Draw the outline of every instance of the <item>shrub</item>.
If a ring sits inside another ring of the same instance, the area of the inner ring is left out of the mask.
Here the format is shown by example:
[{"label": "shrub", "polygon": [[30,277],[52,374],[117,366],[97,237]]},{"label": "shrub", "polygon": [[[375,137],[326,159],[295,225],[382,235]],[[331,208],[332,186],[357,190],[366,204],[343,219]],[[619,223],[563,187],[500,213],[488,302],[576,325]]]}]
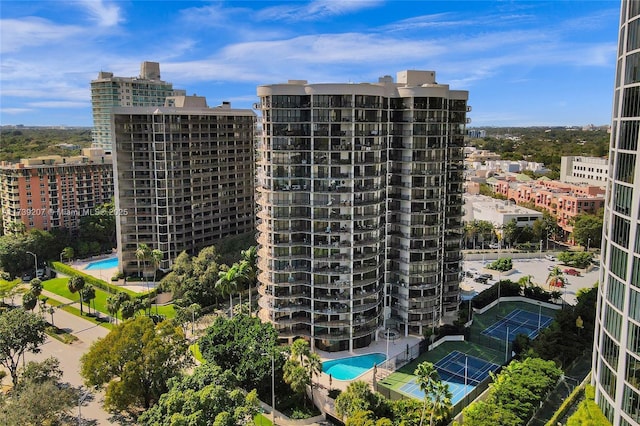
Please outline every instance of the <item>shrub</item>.
[{"label": "shrub", "polygon": [[489,265],[487,267],[488,269],[495,270],[503,272],[511,270],[513,266],[512,263],[512,259],[510,258],[500,258],[493,262]]},{"label": "shrub", "polygon": [[149,293],[151,297],[155,296],[157,292],[157,288],[152,290],[148,293],[141,294],[106,282],[95,277],[77,270],[69,266],[59,262],[52,262],[52,268],[59,272],[69,276],[70,277],[80,276],[84,278],[86,284],[90,284],[107,292],[113,294],[120,292],[126,293],[130,296],[135,298],[144,297],[149,297]]},{"label": "shrub", "polygon": [[500,297],[519,296],[521,289],[520,285],[509,280],[502,280],[499,284],[495,284],[477,295],[472,299],[472,306],[475,308],[480,309],[488,305],[498,298],[498,289],[500,292]]}]

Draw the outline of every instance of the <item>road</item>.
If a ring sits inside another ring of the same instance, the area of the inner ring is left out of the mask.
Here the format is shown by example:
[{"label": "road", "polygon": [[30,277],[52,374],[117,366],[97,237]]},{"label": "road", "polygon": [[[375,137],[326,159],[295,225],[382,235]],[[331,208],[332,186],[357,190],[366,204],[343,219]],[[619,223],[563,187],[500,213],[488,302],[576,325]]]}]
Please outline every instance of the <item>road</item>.
[{"label": "road", "polygon": [[[107,335],[110,330],[92,323],[62,310],[56,309],[54,316],[54,322],[57,327],[64,329],[80,339],[72,344],[65,344],[48,336],[46,341],[41,347],[41,352],[37,354],[27,353],[25,357],[26,361],[40,361],[52,356],[57,358],[60,362],[60,366],[63,372],[62,382],[67,382],[72,386],[77,388],[83,385],[83,381],[80,375],[80,358],[89,348],[92,342]],[[105,411],[102,407],[104,392],[93,391],[83,402],[80,409],[84,425],[111,425],[132,424],[131,420],[123,422]],[[71,412],[78,417],[78,405]],[[10,376],[3,381],[4,384],[10,382]],[[38,313],[38,307],[33,311]],[[50,320],[48,313],[46,317]]]}]

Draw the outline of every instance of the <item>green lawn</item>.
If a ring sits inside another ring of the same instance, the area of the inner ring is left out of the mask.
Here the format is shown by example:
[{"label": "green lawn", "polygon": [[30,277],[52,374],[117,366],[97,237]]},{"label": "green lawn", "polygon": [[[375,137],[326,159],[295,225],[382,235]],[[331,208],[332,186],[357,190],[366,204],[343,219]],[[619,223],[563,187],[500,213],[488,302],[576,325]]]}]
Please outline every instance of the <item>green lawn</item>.
[{"label": "green lawn", "polygon": [[[68,279],[66,278],[55,278],[43,282],[44,289],[65,298],[75,301],[79,301],[79,294],[70,292],[67,287]],[[92,308],[106,315],[110,315],[107,309],[107,299],[111,294],[101,289],[94,287],[96,296],[91,302]],[[172,305],[157,306],[158,313],[170,319],[176,315]],[[86,303],[83,303],[83,309],[85,313],[88,312]],[[155,306],[152,306],[152,312],[156,311]]]},{"label": "green lawn", "polygon": [[254,423],[258,426],[272,426],[272,421],[263,414],[257,414],[254,419]]}]

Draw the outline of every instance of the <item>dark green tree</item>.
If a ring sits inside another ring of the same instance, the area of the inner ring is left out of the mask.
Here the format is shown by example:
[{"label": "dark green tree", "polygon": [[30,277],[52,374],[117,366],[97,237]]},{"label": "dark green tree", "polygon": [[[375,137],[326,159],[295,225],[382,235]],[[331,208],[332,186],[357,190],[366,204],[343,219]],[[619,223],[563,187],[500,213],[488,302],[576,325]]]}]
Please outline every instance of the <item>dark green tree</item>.
[{"label": "dark green tree", "polygon": [[69,291],[72,293],[78,293],[80,297],[79,297],[81,316],[83,313],[83,304],[82,291],[85,286],[85,279],[81,276],[75,276],[70,278],[69,278],[67,286]]},{"label": "dark green tree", "polygon": [[88,386],[106,386],[105,404],[108,409],[123,410],[137,405],[148,408],[168,390],[167,381],[178,374],[181,370],[190,366],[193,361],[187,355],[187,342],[181,329],[168,320],[155,325],[149,317],[141,316],[116,326],[106,337],[95,342],[81,358],[81,373]]},{"label": "dark green tree", "polygon": [[46,338],[45,329],[46,324],[42,318],[38,315],[28,312],[20,308],[7,310],[0,314],[0,364],[6,367],[10,374],[14,385],[17,385],[18,379],[18,363],[21,356],[26,352],[31,352],[36,353],[40,351],[39,346],[43,344]]},{"label": "dark green tree", "polygon": [[199,348],[205,360],[215,363],[224,370],[234,374],[240,387],[246,390],[257,389],[260,396],[269,395],[271,390],[271,354],[273,354],[276,368],[276,377],[281,372],[285,359],[279,350],[277,333],[270,323],[262,323],[258,318],[240,314],[231,318],[217,317],[207,330],[206,334],[199,339]]}]

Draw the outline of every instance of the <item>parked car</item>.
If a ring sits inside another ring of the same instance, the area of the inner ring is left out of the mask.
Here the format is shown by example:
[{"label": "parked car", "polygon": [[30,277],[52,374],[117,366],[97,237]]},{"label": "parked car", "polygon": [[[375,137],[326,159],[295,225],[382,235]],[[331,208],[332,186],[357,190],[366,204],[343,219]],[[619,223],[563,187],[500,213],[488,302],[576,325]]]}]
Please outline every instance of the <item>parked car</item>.
[{"label": "parked car", "polygon": [[551,261],[555,261],[557,260],[555,256],[551,255],[550,256],[549,254],[544,256],[545,258],[546,259]]},{"label": "parked car", "polygon": [[497,243],[491,243],[490,245],[489,243],[489,248],[492,249],[499,249],[500,245]]},{"label": "parked car", "polygon": [[486,284],[488,280],[489,279],[485,276],[480,275],[474,279],[474,281],[479,283]]},{"label": "parked car", "polygon": [[572,268],[569,268],[562,271],[566,274],[574,276],[580,276],[580,271],[577,270]]},{"label": "parked car", "polygon": [[41,280],[46,278],[46,270],[44,269],[37,269],[36,272],[36,277]]},{"label": "parked car", "polygon": [[30,273],[24,273],[22,276],[22,281],[25,282],[29,282],[33,279],[33,275]]}]

